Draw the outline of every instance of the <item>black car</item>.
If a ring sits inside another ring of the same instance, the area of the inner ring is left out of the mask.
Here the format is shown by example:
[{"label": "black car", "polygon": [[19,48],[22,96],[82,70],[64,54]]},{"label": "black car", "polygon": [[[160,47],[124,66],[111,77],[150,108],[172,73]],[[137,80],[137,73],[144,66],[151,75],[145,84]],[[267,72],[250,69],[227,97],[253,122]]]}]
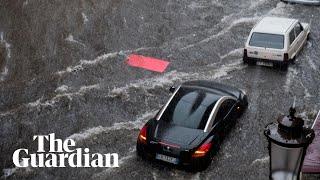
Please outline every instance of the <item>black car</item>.
[{"label": "black car", "polygon": [[170,90],[173,94],[169,100],[156,115],[156,116],[148,121],[141,130],[137,142],[137,154],[147,159],[155,159],[175,164],[189,167],[193,170],[202,170],[207,168],[210,164],[214,155],[218,150],[221,142],[226,133],[235,123],[237,118],[242,114],[247,107],[248,103],[246,94],[242,91],[236,88],[210,81],[190,81],[184,83],[177,88],[171,87]]}]

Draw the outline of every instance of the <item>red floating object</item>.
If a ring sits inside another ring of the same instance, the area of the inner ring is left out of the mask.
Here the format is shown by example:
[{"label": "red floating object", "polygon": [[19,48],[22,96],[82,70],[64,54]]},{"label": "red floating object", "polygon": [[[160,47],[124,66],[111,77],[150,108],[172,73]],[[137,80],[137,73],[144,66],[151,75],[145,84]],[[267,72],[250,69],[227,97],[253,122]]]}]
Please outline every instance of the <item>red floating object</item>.
[{"label": "red floating object", "polygon": [[160,72],[160,73],[164,72],[167,67],[169,64],[169,62],[167,61],[162,60],[150,57],[141,56],[141,55],[140,55],[133,54],[129,55],[127,60],[127,64],[134,67],[138,67],[153,71]]}]

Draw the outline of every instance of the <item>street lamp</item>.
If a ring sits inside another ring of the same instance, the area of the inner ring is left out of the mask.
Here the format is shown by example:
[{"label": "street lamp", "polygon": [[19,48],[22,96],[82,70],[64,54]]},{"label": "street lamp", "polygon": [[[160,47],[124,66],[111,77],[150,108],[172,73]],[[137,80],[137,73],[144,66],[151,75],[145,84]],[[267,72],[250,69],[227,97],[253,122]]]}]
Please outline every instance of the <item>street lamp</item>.
[{"label": "street lamp", "polygon": [[270,159],[270,172],[269,179],[274,180],[296,180],[300,179],[299,177],[301,168],[308,145],[311,143],[314,137],[314,132],[312,129],[303,127],[304,121],[300,118],[295,117],[295,113],[296,111],[294,107],[291,107],[288,116],[280,116],[277,121],[277,123],[271,123],[266,126],[264,133],[268,140],[268,147]]}]

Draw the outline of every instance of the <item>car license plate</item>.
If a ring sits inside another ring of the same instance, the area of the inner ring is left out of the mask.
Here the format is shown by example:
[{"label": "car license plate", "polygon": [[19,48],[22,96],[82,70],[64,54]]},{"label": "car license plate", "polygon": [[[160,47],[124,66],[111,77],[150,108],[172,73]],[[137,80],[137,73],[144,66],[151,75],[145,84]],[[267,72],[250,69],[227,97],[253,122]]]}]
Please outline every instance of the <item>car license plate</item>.
[{"label": "car license plate", "polygon": [[273,63],[271,62],[266,62],[258,61],[257,64],[258,65],[264,66],[273,67]]},{"label": "car license plate", "polygon": [[156,159],[160,160],[174,164],[178,164],[179,163],[179,159],[172,157],[161,154],[156,154]]}]

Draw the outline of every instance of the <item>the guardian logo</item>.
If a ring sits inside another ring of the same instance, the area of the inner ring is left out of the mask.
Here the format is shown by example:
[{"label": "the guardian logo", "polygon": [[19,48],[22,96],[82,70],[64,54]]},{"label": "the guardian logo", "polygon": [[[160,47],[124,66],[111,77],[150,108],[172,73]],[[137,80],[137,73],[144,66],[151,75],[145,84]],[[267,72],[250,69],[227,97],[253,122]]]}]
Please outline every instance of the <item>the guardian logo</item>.
[{"label": "the guardian logo", "polygon": [[[55,139],[55,134],[53,133],[48,135],[37,135],[33,137],[33,141],[37,140],[38,144],[38,148],[36,153],[30,154],[28,149],[17,149],[13,154],[12,158],[14,163],[16,167],[119,167],[118,162],[118,153],[106,154],[95,153],[91,154],[89,148],[74,148],[75,144],[75,141],[71,139],[66,139],[64,142],[60,139]],[[45,150],[45,143],[48,143],[49,147],[49,151],[47,153]]]}]

